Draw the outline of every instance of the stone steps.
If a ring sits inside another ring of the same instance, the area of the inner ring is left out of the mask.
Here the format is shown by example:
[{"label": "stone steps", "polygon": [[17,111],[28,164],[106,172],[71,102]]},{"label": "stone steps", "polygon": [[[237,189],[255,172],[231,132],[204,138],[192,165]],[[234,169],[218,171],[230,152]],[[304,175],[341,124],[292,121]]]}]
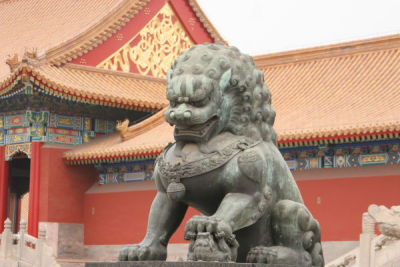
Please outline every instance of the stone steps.
[{"label": "stone steps", "polygon": [[95,260],[91,259],[77,259],[67,258],[63,258],[61,259],[57,259],[57,263],[62,267],[84,267],[86,262],[95,262]]}]

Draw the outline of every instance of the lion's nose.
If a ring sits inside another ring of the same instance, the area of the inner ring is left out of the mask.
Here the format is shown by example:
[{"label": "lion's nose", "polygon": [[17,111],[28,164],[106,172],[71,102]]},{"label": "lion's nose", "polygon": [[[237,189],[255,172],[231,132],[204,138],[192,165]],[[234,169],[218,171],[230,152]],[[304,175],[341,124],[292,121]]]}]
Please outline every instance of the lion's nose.
[{"label": "lion's nose", "polygon": [[192,116],[192,112],[190,111],[186,111],[183,113],[183,117],[186,119],[190,119]]},{"label": "lion's nose", "polygon": [[[178,111],[178,109],[175,113],[174,111],[173,114],[170,113],[170,118],[172,119],[181,120],[188,120],[192,118],[192,112],[188,110],[184,111]],[[172,115],[172,118],[171,116]]]},{"label": "lion's nose", "polygon": [[185,120],[189,120],[193,117],[192,114],[193,116],[191,109],[190,111],[188,107],[186,104],[182,104],[177,107],[169,112],[169,119],[174,120],[178,120],[182,121]]}]

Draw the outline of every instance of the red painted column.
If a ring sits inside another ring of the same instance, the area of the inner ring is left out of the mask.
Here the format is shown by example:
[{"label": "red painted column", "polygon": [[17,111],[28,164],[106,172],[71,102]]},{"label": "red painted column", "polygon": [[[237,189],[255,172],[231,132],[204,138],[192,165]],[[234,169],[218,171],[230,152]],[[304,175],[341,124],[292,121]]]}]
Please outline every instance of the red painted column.
[{"label": "red painted column", "polygon": [[0,146],[0,232],[3,232],[4,228],[4,221],[6,220],[7,216],[7,206],[8,198],[9,176],[9,162],[5,160],[5,146]]},{"label": "red painted column", "polygon": [[33,236],[38,237],[39,209],[40,184],[40,154],[42,143],[40,142],[32,142],[31,149],[30,177],[29,194],[29,205],[28,228],[28,233]]}]

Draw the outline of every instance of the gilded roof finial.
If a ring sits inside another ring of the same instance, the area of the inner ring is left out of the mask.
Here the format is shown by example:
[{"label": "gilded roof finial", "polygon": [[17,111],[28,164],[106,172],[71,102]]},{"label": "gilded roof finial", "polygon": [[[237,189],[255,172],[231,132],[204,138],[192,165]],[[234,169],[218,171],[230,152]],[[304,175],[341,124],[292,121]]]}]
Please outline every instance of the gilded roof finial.
[{"label": "gilded roof finial", "polygon": [[37,48],[33,48],[29,50],[27,49],[25,50],[24,55],[22,59],[22,62],[28,62],[30,60],[37,60],[38,56],[37,58]]},{"label": "gilded roof finial", "polygon": [[128,129],[129,125],[129,120],[127,119],[123,121],[117,121],[116,129],[120,134],[122,139],[125,140],[127,138],[129,131]]},{"label": "gilded roof finial", "polygon": [[9,67],[11,72],[13,72],[19,67],[21,63],[27,63],[31,65],[37,65],[38,61],[37,48],[33,48],[31,49],[25,49],[25,51],[21,60],[19,60],[19,58],[18,54],[15,53],[13,56],[9,55],[7,61],[6,59],[6,63]]},{"label": "gilded roof finial", "polygon": [[20,62],[17,54],[14,54],[14,56],[9,55],[7,61],[6,59],[6,63],[9,67],[11,72],[12,72],[19,66],[21,62]]}]

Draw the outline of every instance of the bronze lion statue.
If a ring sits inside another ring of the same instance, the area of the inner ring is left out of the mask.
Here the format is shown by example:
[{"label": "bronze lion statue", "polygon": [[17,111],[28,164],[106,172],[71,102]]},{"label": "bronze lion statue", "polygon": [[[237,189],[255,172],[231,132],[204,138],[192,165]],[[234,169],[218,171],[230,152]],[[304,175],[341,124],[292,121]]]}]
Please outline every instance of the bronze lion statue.
[{"label": "bronze lion statue", "polygon": [[175,126],[174,135],[176,143],[168,145],[156,161],[154,176],[158,191],[151,208],[147,233],[142,243],[122,248],[119,257],[120,261],[153,260],[165,260],[167,255],[167,243],[180,224],[189,206],[198,209],[203,215],[190,218],[185,229],[185,239],[190,240],[188,260],[248,262],[291,264],[298,266],[324,266],[319,225],[305,206],[295,181],[276,144],[276,135],[273,128],[275,112],[271,105],[271,93],[264,83],[264,74],[256,68],[252,57],[241,53],[237,48],[218,44],[201,44],[193,47],[182,54],[174,63],[167,75],[168,84],[167,95],[170,105],[165,114],[166,121]]}]

